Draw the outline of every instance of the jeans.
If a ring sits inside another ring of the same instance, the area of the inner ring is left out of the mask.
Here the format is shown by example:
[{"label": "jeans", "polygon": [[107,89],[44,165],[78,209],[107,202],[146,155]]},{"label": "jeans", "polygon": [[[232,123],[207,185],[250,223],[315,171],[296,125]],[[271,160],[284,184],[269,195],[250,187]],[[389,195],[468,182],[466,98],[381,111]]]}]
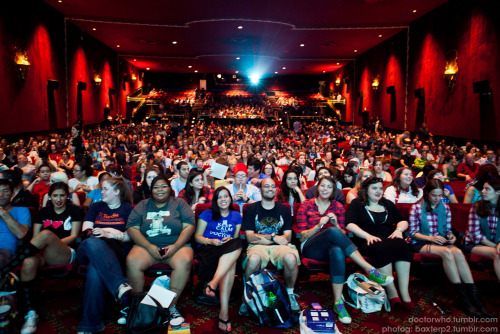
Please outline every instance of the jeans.
[{"label": "jeans", "polygon": [[109,247],[104,240],[94,237],[90,237],[82,242],[77,251],[77,260],[82,265],[87,265],[87,271],[83,301],[83,312],[81,321],[78,327],[78,331],[93,332],[102,331],[105,327],[102,320],[105,302],[109,292],[112,296],[116,296],[120,285],[125,283],[129,283],[128,279],[124,276],[118,260],[115,254]]},{"label": "jeans", "polygon": [[346,261],[346,257],[347,257],[358,249],[338,228],[330,227],[308,239],[306,243],[303,246],[302,252],[305,257],[317,260],[329,262],[330,279],[332,283],[341,284],[345,283]]}]

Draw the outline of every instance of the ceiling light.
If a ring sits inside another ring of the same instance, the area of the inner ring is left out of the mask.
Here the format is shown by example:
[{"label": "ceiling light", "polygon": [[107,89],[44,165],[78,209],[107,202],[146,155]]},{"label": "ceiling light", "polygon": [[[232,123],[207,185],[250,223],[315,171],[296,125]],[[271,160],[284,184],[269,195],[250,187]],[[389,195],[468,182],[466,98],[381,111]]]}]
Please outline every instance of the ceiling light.
[{"label": "ceiling light", "polygon": [[278,71],[273,72],[276,74],[278,74]]},{"label": "ceiling light", "polygon": [[133,59],[134,62],[138,60],[137,59]]},{"label": "ceiling light", "polygon": [[190,66],[189,64],[188,68],[192,68],[191,64]]},{"label": "ceiling light", "polygon": [[241,30],[242,28],[243,30],[243,26],[238,26],[237,28]]},{"label": "ceiling light", "polygon": [[172,44],[175,44],[173,45],[177,44],[177,41],[172,41]]},{"label": "ceiling light", "polygon": [[337,62],[336,65],[339,65],[341,63]]},{"label": "ceiling light", "polygon": [[414,8],[413,13],[416,13],[418,11],[415,9]]},{"label": "ceiling light", "polygon": [[236,60],[239,60],[240,58],[241,57],[236,57]]},{"label": "ceiling light", "polygon": [[196,73],[199,71],[197,70],[193,71]]},{"label": "ceiling light", "polygon": [[326,73],[326,71],[323,71],[323,73]]},{"label": "ceiling light", "polygon": [[217,78],[221,79],[222,77],[222,75],[221,74],[217,74]]},{"label": "ceiling light", "polygon": [[301,45],[300,43],[300,47],[304,47],[306,45],[302,43]]},{"label": "ceiling light", "polygon": [[94,28],[91,30],[95,31],[98,29]]},{"label": "ceiling light", "polygon": [[121,46],[119,45],[115,46],[118,48]]},{"label": "ceiling light", "polygon": [[355,53],[359,51],[358,50],[354,50]]},{"label": "ceiling light", "polygon": [[379,37],[380,38],[384,35],[381,34],[377,36]]},{"label": "ceiling light", "polygon": [[235,71],[236,74],[240,73],[238,72],[240,71]]},{"label": "ceiling light", "polygon": [[282,67],[283,70],[287,69],[285,68],[287,67]]},{"label": "ceiling light", "polygon": [[62,0],[58,0],[58,3],[62,3]]},{"label": "ceiling light", "polygon": [[145,69],[149,71],[151,69],[149,67]]}]

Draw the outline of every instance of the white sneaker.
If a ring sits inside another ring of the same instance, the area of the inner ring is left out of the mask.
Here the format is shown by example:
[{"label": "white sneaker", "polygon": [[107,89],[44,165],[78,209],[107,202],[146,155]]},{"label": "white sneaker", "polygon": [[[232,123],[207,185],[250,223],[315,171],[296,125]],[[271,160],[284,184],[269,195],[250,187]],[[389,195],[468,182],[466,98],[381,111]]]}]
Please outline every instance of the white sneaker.
[{"label": "white sneaker", "polygon": [[117,322],[120,325],[126,325],[128,312],[129,307],[123,308],[125,309],[120,310],[120,312],[123,316],[118,319]]},{"label": "white sneaker", "polygon": [[292,312],[297,313],[299,313],[301,309],[300,305],[299,304],[296,299],[296,295],[292,293],[291,295],[289,292],[288,297],[289,299]]},{"label": "white sneaker", "polygon": [[30,334],[35,333],[37,329],[38,317],[37,313],[33,310],[30,310],[26,316],[25,317],[25,322],[22,327],[20,333],[23,334]]},{"label": "white sneaker", "polygon": [[185,320],[177,309],[176,306],[177,305],[172,305],[169,310],[171,319],[170,321],[170,325],[173,327],[176,327],[181,325],[184,321]]}]

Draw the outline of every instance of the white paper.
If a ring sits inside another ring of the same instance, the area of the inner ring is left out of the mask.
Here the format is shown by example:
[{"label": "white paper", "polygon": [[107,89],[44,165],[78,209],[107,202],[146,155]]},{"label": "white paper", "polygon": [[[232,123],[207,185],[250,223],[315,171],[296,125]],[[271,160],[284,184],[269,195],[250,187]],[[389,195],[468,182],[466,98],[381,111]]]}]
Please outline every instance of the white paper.
[{"label": "white paper", "polygon": [[148,293],[145,297],[140,303],[153,306],[157,307],[156,303],[148,296],[151,296],[159,302],[164,308],[168,308],[172,302],[176,295],[176,293],[172,291],[166,289],[160,286],[155,284],[156,285],[152,285]]},{"label": "white paper", "polygon": [[211,166],[212,171],[210,175],[211,176],[218,179],[222,180],[225,178],[226,174],[227,171],[229,167],[218,163],[214,162]]}]

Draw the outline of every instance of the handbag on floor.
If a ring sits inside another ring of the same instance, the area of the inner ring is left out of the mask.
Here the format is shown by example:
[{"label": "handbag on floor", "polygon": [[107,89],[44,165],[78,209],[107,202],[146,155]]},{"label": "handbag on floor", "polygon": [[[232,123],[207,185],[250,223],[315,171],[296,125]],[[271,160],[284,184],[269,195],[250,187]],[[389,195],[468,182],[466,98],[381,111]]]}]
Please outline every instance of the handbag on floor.
[{"label": "handbag on floor", "polygon": [[390,305],[384,288],[379,284],[370,280],[365,276],[358,273],[354,273],[349,276],[345,285],[346,293],[342,294],[342,299],[349,305],[357,309],[361,309],[362,312],[367,313],[379,312],[384,306],[386,311],[390,311]]},{"label": "handbag on floor", "polygon": [[129,306],[126,324],[126,333],[131,334],[159,333],[167,330],[169,325],[170,317],[168,310],[163,307],[158,300],[151,296],[147,296],[157,305],[155,306],[140,303],[147,295],[147,293],[141,293],[132,297]]}]

